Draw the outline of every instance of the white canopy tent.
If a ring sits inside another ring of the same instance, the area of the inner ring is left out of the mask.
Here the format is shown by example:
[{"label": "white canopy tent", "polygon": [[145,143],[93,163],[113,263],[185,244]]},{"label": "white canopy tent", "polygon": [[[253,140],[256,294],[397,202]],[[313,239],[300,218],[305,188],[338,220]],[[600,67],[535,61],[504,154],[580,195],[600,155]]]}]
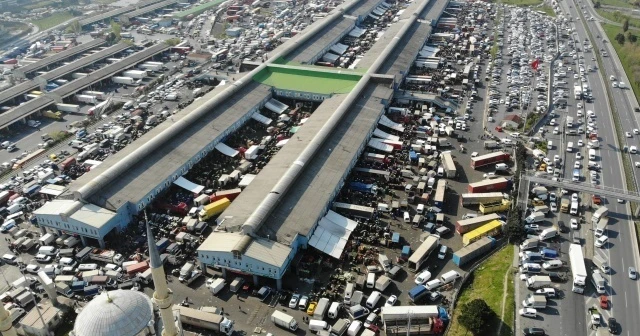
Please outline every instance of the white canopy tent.
[{"label": "white canopy tent", "polygon": [[310,245],[323,252],[337,259],[339,259],[346,245],[349,238],[353,231],[357,227],[357,223],[330,210],[320,221],[309,242]]},{"label": "white canopy tent", "polygon": [[234,157],[239,154],[239,152],[223,143],[218,143],[214,148],[223,154],[230,157]]},{"label": "white canopy tent", "polygon": [[246,174],[245,176],[244,174],[238,185],[239,188],[244,188],[248,186],[255,178],[257,176],[254,174]]},{"label": "white canopy tent", "polygon": [[289,106],[277,100],[272,98],[265,105],[266,108],[276,113],[280,114],[286,111],[289,107]]},{"label": "white canopy tent", "polygon": [[373,148],[388,153],[392,153],[394,148],[392,145],[389,145],[384,143],[379,139],[370,139],[368,143],[368,146]]},{"label": "white canopy tent", "polygon": [[389,134],[377,128],[374,131],[373,136],[383,139],[391,140],[396,141],[400,141],[400,137]]},{"label": "white canopy tent", "polygon": [[404,132],[404,127],[401,125],[394,122],[384,115],[380,118],[379,123],[379,124],[400,132]]},{"label": "white canopy tent", "polygon": [[266,125],[270,125],[273,121],[273,120],[259,113],[255,113],[251,118],[261,123]]},{"label": "white canopy tent", "polygon": [[183,177],[179,177],[176,181],[172,182],[176,185],[190,191],[195,194],[199,194],[204,188],[204,186],[198,185],[188,180]]}]

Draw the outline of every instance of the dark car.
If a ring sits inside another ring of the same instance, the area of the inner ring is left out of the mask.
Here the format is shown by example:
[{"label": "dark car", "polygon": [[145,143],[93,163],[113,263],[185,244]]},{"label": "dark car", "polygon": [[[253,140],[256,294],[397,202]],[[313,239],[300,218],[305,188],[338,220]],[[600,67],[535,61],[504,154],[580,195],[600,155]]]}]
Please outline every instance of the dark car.
[{"label": "dark car", "polygon": [[565,233],[569,232],[569,230],[567,226],[565,225],[563,221],[558,221],[558,223],[559,229],[561,233]]},{"label": "dark car", "polygon": [[612,317],[608,319],[608,327],[609,333],[613,334],[617,334],[619,332],[618,328],[618,324],[615,318]]},{"label": "dark car", "polygon": [[524,335],[527,336],[542,336],[546,335],[546,334],[544,330],[545,329],[532,327],[533,328],[525,328],[523,331]]},{"label": "dark car", "polygon": [[564,274],[556,272],[549,272],[548,275],[553,282],[562,282],[566,281],[566,277]]}]

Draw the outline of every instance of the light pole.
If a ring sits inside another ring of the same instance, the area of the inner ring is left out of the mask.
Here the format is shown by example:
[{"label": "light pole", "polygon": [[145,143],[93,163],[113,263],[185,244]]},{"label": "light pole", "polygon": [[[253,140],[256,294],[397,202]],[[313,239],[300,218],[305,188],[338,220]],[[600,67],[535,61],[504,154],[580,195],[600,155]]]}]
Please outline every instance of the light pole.
[{"label": "light pole", "polygon": [[[35,295],[32,294],[32,301],[36,310],[38,314],[44,329],[47,335],[49,334],[49,330],[47,325],[44,320],[40,310],[35,299]],[[28,283],[28,279],[27,279],[23,269],[22,268],[18,266],[18,268],[23,277],[25,281],[25,283]],[[22,263],[22,259],[23,258],[19,257],[18,262]],[[31,259],[29,262],[30,262],[36,259]]]}]

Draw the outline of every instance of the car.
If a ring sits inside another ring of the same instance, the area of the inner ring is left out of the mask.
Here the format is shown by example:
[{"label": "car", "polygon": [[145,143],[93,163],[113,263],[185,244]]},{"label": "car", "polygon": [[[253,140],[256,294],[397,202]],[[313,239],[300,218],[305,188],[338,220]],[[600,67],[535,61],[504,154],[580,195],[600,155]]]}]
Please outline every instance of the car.
[{"label": "car", "polygon": [[314,312],[317,305],[317,302],[313,301],[311,301],[306,311],[307,313],[307,315],[312,316]]},{"label": "car", "polygon": [[395,295],[390,295],[384,306],[386,307],[390,307],[395,305],[398,299],[399,298]]},{"label": "car", "polygon": [[546,334],[545,330],[541,328],[533,327],[529,327],[531,328],[527,328],[523,329],[523,334],[526,336],[545,336]]},{"label": "car", "polygon": [[597,195],[593,195],[592,198],[592,203],[598,205],[600,205],[602,203],[602,199]]},{"label": "car", "polygon": [[599,300],[601,310],[602,309],[608,309],[609,307],[609,301],[606,295],[600,295]]},{"label": "car", "polygon": [[300,297],[300,295],[294,293],[291,298],[289,302],[289,308],[295,309],[297,307]]},{"label": "car", "polygon": [[52,257],[51,256],[39,253],[35,255],[35,260],[40,263],[47,263],[51,261],[52,259]]},{"label": "car", "polygon": [[581,163],[579,161],[575,161],[574,164],[574,169],[580,169],[581,167]]},{"label": "car", "polygon": [[29,273],[36,274],[41,270],[40,266],[34,264],[30,264],[25,267],[25,271]]},{"label": "car", "polygon": [[558,294],[554,288],[542,288],[535,291],[535,294],[542,295],[543,295],[549,298],[553,298],[557,296]]},{"label": "car", "polygon": [[17,263],[17,258],[15,255],[7,253],[8,254],[4,254],[1,258],[5,263],[13,265]]},{"label": "car", "polygon": [[625,135],[627,138],[631,138],[632,136],[633,135],[629,132],[625,132]]},{"label": "car", "polygon": [[582,156],[580,152],[577,152],[575,156],[576,160],[581,160],[582,158]]},{"label": "car", "polygon": [[572,229],[579,230],[579,223],[577,219],[576,218],[572,218],[570,222],[570,225]]},{"label": "car", "polygon": [[550,193],[549,196],[549,201],[552,202],[556,202],[557,198],[556,194],[552,193]]},{"label": "car", "polygon": [[623,199],[617,199],[617,203],[622,204],[625,202]]},{"label": "car", "polygon": [[633,129],[633,134],[638,135],[640,134],[640,130],[638,129]]},{"label": "car", "polygon": [[523,316],[524,317],[534,318],[537,317],[537,310],[533,308],[523,308],[519,310],[519,315]]},{"label": "car", "polygon": [[572,203],[574,201],[578,201],[578,194],[576,193],[572,193],[571,198]]},{"label": "car", "polygon": [[531,230],[535,231],[539,230],[539,225],[537,224],[527,224],[524,226],[525,230]]},{"label": "car", "polygon": [[636,280],[637,278],[637,272],[635,268],[636,267],[629,267],[628,270],[628,275],[631,280]]},{"label": "car", "polygon": [[569,232],[569,230],[566,225],[565,225],[563,221],[558,221],[558,223],[559,229],[561,233],[565,233]]},{"label": "car", "polygon": [[426,282],[431,278],[431,272],[424,270],[426,271],[424,271],[420,273],[416,276],[414,281],[416,285],[422,285]]},{"label": "car", "polygon": [[308,297],[305,295],[303,295],[300,299],[298,304],[298,308],[302,310],[305,310],[307,306],[308,301]]},{"label": "car", "polygon": [[582,140],[578,140],[577,144],[579,144],[577,145],[581,147],[584,146],[584,142]]},{"label": "car", "polygon": [[608,237],[605,235],[601,235],[595,242],[595,246],[599,248],[603,248],[607,243],[608,241]]},{"label": "car", "polygon": [[618,324],[615,318],[611,317],[608,320],[608,330],[610,334],[617,334],[619,331]]},{"label": "car", "polygon": [[551,202],[550,204],[550,208],[552,212],[556,212],[558,211],[557,206],[557,204],[555,202]]},{"label": "car", "polygon": [[437,300],[442,296],[440,292],[436,291],[434,291],[429,294],[429,300],[431,301],[435,301]]}]

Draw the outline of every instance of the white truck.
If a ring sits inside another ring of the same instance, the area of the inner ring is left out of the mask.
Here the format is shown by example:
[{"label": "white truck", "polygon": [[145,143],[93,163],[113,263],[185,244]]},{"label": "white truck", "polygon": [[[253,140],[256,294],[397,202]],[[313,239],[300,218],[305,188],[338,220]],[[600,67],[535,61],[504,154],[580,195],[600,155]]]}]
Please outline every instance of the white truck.
[{"label": "white truck", "polygon": [[98,98],[94,96],[90,95],[79,94],[75,95],[75,100],[79,102],[90,104],[97,104],[98,100]]},{"label": "white truck", "polygon": [[135,83],[135,79],[131,77],[121,76],[116,76],[111,78],[114,83],[128,85],[132,85]]},{"label": "white truck", "polygon": [[555,225],[550,228],[544,229],[539,235],[539,239],[542,241],[555,237],[558,235],[558,229]]},{"label": "white truck", "polygon": [[592,260],[595,267],[601,270],[603,273],[608,274],[610,271],[610,267],[607,260],[606,260],[599,255],[595,254]]},{"label": "white truck", "polygon": [[549,276],[541,275],[535,275],[530,277],[529,277],[526,282],[527,282],[527,286],[528,288],[533,289],[542,288],[546,286],[551,286],[552,282]]},{"label": "white truck", "polygon": [[381,292],[385,292],[383,291],[388,287],[391,282],[391,279],[388,277],[384,275],[382,275],[376,280],[375,285],[375,289],[376,289]]},{"label": "white truck", "polygon": [[544,220],[545,218],[545,214],[542,212],[537,211],[535,212],[534,212],[524,219],[527,224],[531,224],[540,222]]},{"label": "white truck", "polygon": [[571,267],[571,271],[573,279],[573,284],[572,291],[580,294],[584,293],[584,287],[586,283],[587,273],[582,250],[581,245],[575,244],[571,244],[569,248],[569,252]]},{"label": "white truck", "polygon": [[122,74],[123,77],[130,77],[136,79],[143,79],[147,77],[148,75],[147,71],[141,70],[127,70],[129,71],[124,71]]},{"label": "white truck", "polygon": [[75,104],[56,104],[57,109],[61,111],[73,113],[78,113],[80,110],[80,106]]},{"label": "white truck", "polygon": [[226,283],[224,279],[222,278],[218,278],[214,280],[209,287],[213,295],[215,295],[221,291],[224,287]]},{"label": "white truck", "polygon": [[291,316],[287,314],[277,310],[276,309],[271,316],[271,321],[276,325],[280,327],[291,331],[295,331],[298,329],[298,325],[295,319]]},{"label": "white truck", "polygon": [[602,218],[607,216],[609,211],[607,207],[602,206],[597,209],[597,210],[593,212],[593,214],[591,218],[592,220],[592,224],[596,224]]},{"label": "white truck", "polygon": [[542,309],[546,308],[547,304],[547,299],[545,295],[533,294],[528,294],[523,302],[522,301],[523,306],[529,308]]},{"label": "white truck", "polygon": [[594,270],[592,274],[592,282],[598,294],[605,294],[606,292],[606,281],[602,275],[598,270]]},{"label": "white truck", "polygon": [[318,303],[314,311],[313,316],[316,319],[320,320],[324,319],[325,314],[331,302],[328,298],[321,298],[318,302]]}]

